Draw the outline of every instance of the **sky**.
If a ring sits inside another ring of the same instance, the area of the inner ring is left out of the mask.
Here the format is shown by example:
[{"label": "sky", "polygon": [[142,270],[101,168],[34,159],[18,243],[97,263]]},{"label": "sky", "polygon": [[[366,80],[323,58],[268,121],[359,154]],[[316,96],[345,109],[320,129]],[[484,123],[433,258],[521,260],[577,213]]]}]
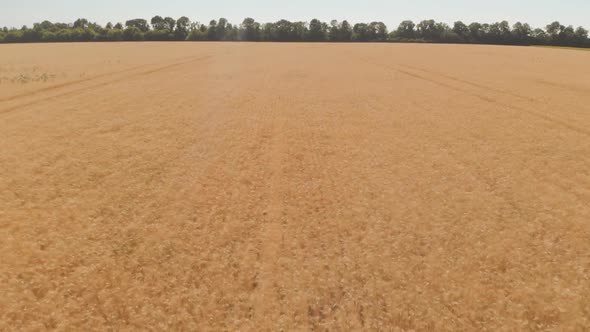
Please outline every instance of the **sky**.
[{"label": "sky", "polygon": [[155,15],[175,17],[188,16],[192,21],[207,23],[212,19],[224,17],[232,23],[241,23],[244,17],[253,17],[259,22],[272,22],[282,19],[308,21],[314,18],[329,22],[333,19],[341,20],[346,19],[351,23],[381,21],[387,24],[390,29],[395,28],[402,21],[408,19],[415,21],[429,19],[449,23],[459,20],[469,23],[474,21],[485,23],[507,20],[511,23],[519,21],[530,23],[533,27],[543,27],[556,19],[565,25],[583,26],[590,29],[590,0],[557,1],[553,0],[413,0],[293,0],[289,1],[271,0],[211,0],[207,1],[185,0],[103,0],[99,1],[81,0],[0,0],[0,26],[19,27],[47,20],[54,22],[70,23],[82,17],[103,25],[109,22],[123,22],[132,18],[144,18],[148,20]]}]

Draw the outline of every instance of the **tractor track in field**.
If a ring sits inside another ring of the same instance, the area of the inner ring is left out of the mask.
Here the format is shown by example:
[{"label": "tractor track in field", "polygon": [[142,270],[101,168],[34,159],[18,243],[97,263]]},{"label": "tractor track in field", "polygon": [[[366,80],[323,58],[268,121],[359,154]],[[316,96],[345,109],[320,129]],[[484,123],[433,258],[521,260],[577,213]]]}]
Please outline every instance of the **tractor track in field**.
[{"label": "tractor track in field", "polygon": [[[112,78],[108,81],[94,84],[40,98],[27,102],[8,107],[0,110],[0,115],[5,114],[44,102],[49,100],[53,100],[77,94],[94,89],[114,84],[168,70],[177,67],[208,59],[212,56],[200,56],[198,57],[192,57],[191,59],[161,66],[145,65],[135,67],[117,72],[113,72],[84,79],[57,85],[25,94],[16,95],[0,100],[0,102],[11,102],[34,97],[40,94],[48,93],[70,87],[76,85],[101,80],[107,78]],[[143,69],[151,67],[153,68],[136,72],[139,69]],[[121,77],[116,77],[123,73],[128,74]]]},{"label": "tractor track in field", "polygon": [[[493,97],[489,97],[480,90],[492,91],[499,95],[516,98],[537,104],[542,103],[539,100],[477,83],[447,75],[437,73],[428,70],[420,69],[414,66],[400,65],[395,67],[373,62],[368,62],[374,65],[390,69],[407,76],[430,83],[474,97],[491,104],[502,106],[504,109],[526,113],[530,115],[548,122],[590,137],[590,130],[585,129],[563,120],[523,107],[503,102]],[[447,81],[455,82],[468,85],[481,91],[476,92],[470,91],[462,87],[456,86]],[[415,71],[423,72],[425,74],[420,74]]]}]

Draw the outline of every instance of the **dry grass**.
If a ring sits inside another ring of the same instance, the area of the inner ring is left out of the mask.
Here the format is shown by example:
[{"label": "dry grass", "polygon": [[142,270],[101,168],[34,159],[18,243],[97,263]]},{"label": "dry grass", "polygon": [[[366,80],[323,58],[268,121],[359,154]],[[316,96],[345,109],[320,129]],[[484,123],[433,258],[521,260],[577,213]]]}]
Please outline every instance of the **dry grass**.
[{"label": "dry grass", "polygon": [[34,68],[56,76],[51,82],[2,83],[0,100],[0,330],[88,330],[93,329],[254,330],[533,331],[585,331],[590,327],[590,53],[530,48],[449,45],[171,44],[0,45],[1,68]]}]

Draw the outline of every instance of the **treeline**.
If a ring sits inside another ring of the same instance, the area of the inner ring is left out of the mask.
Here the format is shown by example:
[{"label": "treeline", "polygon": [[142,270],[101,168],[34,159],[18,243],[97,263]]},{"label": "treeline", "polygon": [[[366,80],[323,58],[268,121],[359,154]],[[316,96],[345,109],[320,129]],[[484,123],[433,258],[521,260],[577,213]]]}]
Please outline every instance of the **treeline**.
[{"label": "treeline", "polygon": [[583,47],[590,47],[588,31],[582,27],[565,26],[556,21],[543,28],[533,29],[529,24],[518,22],[512,26],[506,21],[490,24],[454,22],[453,26],[432,20],[425,20],[418,23],[403,21],[394,31],[389,31],[387,26],[382,22],[358,23],[353,25],[346,20],[341,22],[334,20],[329,23],[314,19],[309,22],[291,22],[285,19],[274,23],[260,23],[251,18],[247,18],[239,25],[232,24],[223,18],[204,24],[193,22],[187,17],[176,18],[156,16],[149,21],[142,19],[135,19],[115,24],[109,23],[104,27],[96,23],[92,23],[85,19],[78,19],[73,24],[44,22],[34,24],[32,28],[24,26],[20,29],[3,28],[0,32],[0,43],[70,42],[111,41],[249,41],[272,42],[419,42],[442,43],[498,44],[507,45],[545,45]]}]

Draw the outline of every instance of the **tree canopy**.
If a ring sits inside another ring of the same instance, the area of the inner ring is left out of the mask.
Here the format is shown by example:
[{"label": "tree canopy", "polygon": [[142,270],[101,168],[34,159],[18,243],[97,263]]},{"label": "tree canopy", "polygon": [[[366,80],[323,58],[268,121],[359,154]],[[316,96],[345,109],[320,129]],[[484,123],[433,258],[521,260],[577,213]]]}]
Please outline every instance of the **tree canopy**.
[{"label": "tree canopy", "polygon": [[108,23],[103,27],[84,18],[78,19],[72,23],[55,23],[48,21],[36,23],[32,27],[10,28],[5,27],[0,30],[0,43],[70,42],[141,41],[235,41],[290,42],[411,42],[528,45],[548,45],[578,47],[590,47],[588,31],[583,27],[566,26],[554,21],[543,28],[534,28],[523,22],[516,22],[511,26],[507,21],[487,23],[457,21],[451,26],[445,23],[428,20],[417,22],[409,20],[403,21],[391,32],[383,22],[359,22],[354,25],[345,20],[341,22],[334,20],[328,23],[315,18],[308,22],[293,22],[284,19],[276,22],[261,23],[252,18],[246,18],[239,24],[232,24],[225,18],[213,19],[207,24],[193,22],[187,17],[174,18],[157,15],[149,20],[138,18],[121,23]]}]

